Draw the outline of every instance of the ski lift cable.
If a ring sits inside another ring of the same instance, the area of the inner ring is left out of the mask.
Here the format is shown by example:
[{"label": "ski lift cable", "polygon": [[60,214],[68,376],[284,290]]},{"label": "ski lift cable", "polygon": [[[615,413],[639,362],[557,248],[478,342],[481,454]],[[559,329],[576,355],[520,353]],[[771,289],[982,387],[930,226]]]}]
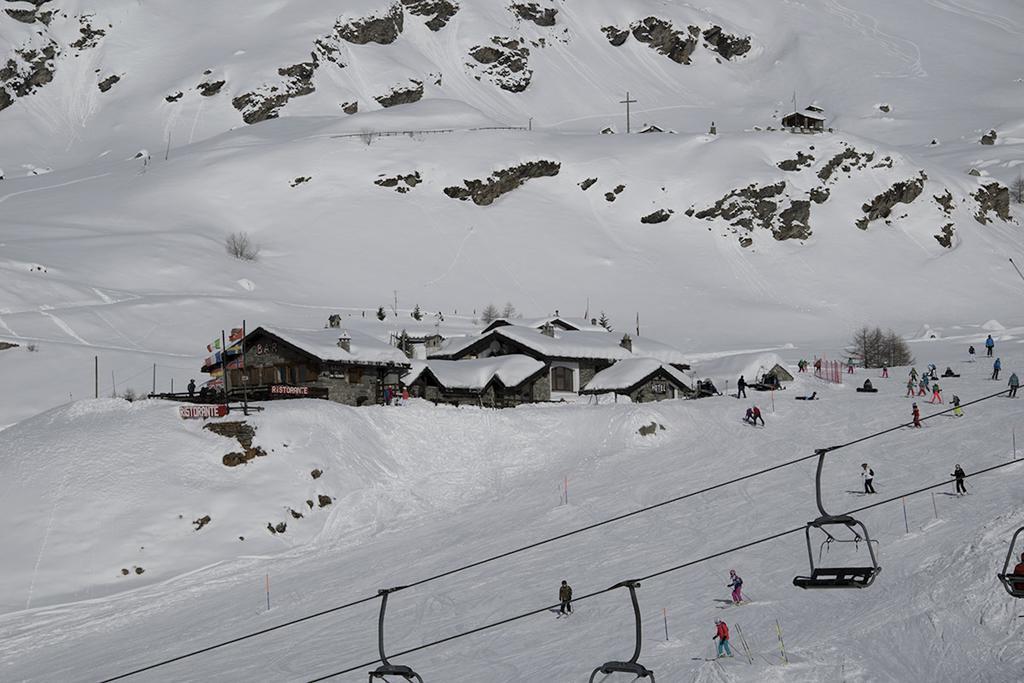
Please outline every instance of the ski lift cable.
[{"label": "ski lift cable", "polygon": [[[648,581],[727,555],[775,540],[804,530],[805,526],[802,525],[785,530],[674,566],[663,569],[632,580],[636,582]],[[442,638],[396,653],[394,658],[420,651],[543,613],[557,608],[559,604],[553,604],[509,617],[478,627]],[[859,508],[852,509],[843,514],[851,515],[902,500],[900,499],[947,486],[956,479],[948,479],[943,481],[900,494]],[[312,679],[307,683],[320,683],[335,677],[363,669],[381,661],[376,660]],[[970,478],[983,475],[1016,464],[1021,464],[1022,460],[1014,459],[974,472],[965,478]],[[617,584],[608,588],[592,592],[573,599],[573,603],[593,598],[618,589],[622,584]]]},{"label": "ski lift cable", "polygon": [[[700,495],[724,488],[819,457],[821,450],[830,452],[847,448],[910,426],[913,422],[908,422],[838,445],[823,449],[816,449],[813,453],[718,483],[587,525],[432,575],[403,585],[405,589],[413,588],[534,549],[605,526],[650,512]],[[378,593],[323,610],[189,652],[100,681],[100,683],[110,683],[170,664],[330,614],[354,607],[378,599]],[[1008,390],[1004,389],[996,393],[961,404],[961,408],[969,407],[1006,394]],[[922,422],[953,412],[956,408],[951,408],[920,418]]]}]

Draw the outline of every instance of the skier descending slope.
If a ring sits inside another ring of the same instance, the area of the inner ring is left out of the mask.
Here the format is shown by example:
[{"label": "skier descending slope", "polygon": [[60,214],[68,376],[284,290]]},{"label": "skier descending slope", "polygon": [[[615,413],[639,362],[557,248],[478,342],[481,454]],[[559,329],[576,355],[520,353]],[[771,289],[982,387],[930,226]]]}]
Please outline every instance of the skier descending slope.
[{"label": "skier descending slope", "polygon": [[741,590],[742,588],[743,582],[742,578],[738,576],[734,570],[730,570],[730,583],[726,585],[732,588],[732,598],[733,604],[738,605],[742,602],[743,599]]},{"label": "skier descending slope", "polygon": [[716,634],[711,640],[718,640],[717,651],[717,657],[727,656],[733,657],[729,644],[729,630],[727,624],[720,619],[716,619]]},{"label": "skier descending slope", "polygon": [[922,427],[920,419],[920,411],[918,406],[915,402],[912,407],[912,411],[913,427],[918,428]]}]

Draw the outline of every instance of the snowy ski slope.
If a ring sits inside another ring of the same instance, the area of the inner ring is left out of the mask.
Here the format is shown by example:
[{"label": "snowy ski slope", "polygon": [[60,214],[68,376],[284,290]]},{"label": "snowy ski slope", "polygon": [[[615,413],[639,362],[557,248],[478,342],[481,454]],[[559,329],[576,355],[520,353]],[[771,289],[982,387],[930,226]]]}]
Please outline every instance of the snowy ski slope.
[{"label": "snowy ski slope", "polygon": [[[4,432],[4,499],[12,502],[15,552],[5,554],[0,668],[6,680],[96,680],[409,582],[540,539],[890,427],[909,418],[910,400],[903,397],[904,369],[894,369],[888,381],[869,373],[881,393],[871,396],[804,378],[774,398],[758,394],[768,425],[756,430],[739,421],[746,402],[728,398],[641,405],[530,407],[495,412],[424,405],[354,410],[317,402],[278,404],[251,420],[268,455],[233,471],[218,463],[230,443],[179,421],[173,406],[85,401],[26,421]],[[898,501],[859,515],[877,540],[882,572],[872,589],[805,593],[791,586],[791,577],[806,571],[806,553],[799,533],[645,582],[639,592],[644,614],[643,662],[665,680],[1014,681],[1020,677],[1020,609],[995,580],[1011,533],[1021,523],[1020,464],[968,481],[968,497],[951,497],[952,485],[936,490],[937,520],[929,493],[907,498],[909,534]],[[398,651],[552,603],[562,577],[581,595],[798,526],[814,517],[812,460],[394,595],[388,621],[389,649]],[[622,591],[583,601],[567,621],[547,613],[404,657],[429,680],[577,681],[604,660],[626,656],[632,647],[628,597]],[[837,513],[871,502],[858,494],[860,462],[870,462],[881,499],[945,480],[957,461],[970,473],[1014,458],[1011,437],[1021,418],[1017,401],[999,397],[967,408],[965,418],[935,417],[920,431],[905,429],[835,453],[825,466],[825,505]],[[306,680],[375,659],[375,601],[159,669],[135,680]],[[948,338],[912,344],[919,361],[953,366],[963,377],[941,381],[947,398],[956,392],[965,402],[998,391],[987,362],[966,363],[966,343],[980,344],[984,329],[937,330]],[[705,662],[716,616],[742,628],[756,661]],[[1017,328],[998,333],[998,352],[1008,372],[1023,361]],[[751,604],[722,610],[729,568],[743,576]],[[286,513],[315,491],[333,494],[335,504],[294,521]],[[708,362],[709,367],[750,367],[775,359],[772,353]],[[782,665],[774,620],[782,624],[790,664]],[[263,526],[285,519],[288,533],[272,537]],[[666,428],[647,438],[636,431],[653,420]],[[211,513],[212,523],[195,533],[189,521]],[[792,398],[815,389],[822,400],[805,404]],[[119,567],[138,565],[147,573],[120,577]],[[569,477],[569,505],[560,504],[562,478]],[[264,580],[270,574],[272,610],[266,613]],[[811,354],[795,349],[778,353],[791,360]],[[325,470],[321,481],[309,478],[312,466]],[[662,607],[668,611],[669,639],[665,639]],[[925,416],[940,408],[921,402]],[[363,672],[336,679],[358,681]]]}]

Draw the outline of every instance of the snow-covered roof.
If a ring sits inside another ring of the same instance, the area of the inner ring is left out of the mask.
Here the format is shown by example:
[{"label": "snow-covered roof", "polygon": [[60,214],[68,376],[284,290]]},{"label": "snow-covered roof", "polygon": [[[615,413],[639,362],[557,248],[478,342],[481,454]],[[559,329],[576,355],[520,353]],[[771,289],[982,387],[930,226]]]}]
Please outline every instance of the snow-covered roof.
[{"label": "snow-covered roof", "polygon": [[822,111],[807,108],[798,112],[793,112],[785,116],[784,118],[788,118],[795,115],[800,115],[806,118],[824,122],[826,118]]},{"label": "snow-covered roof", "polygon": [[610,367],[596,374],[584,388],[583,392],[606,392],[627,389],[638,384],[657,371],[662,370],[671,377],[684,386],[689,386],[685,375],[671,365],[650,357],[639,357],[621,360]]},{"label": "snow-covered roof", "polygon": [[505,338],[548,358],[568,358],[609,360],[613,361],[640,356],[655,358],[664,363],[687,364],[686,359],[680,351],[668,345],[646,338],[632,339],[632,352],[621,345],[621,338],[617,333],[604,331],[600,334],[589,331],[566,331],[555,328],[551,337],[531,327],[512,325],[497,328],[483,335],[451,340],[432,356],[449,357],[456,356],[480,341],[492,336]]},{"label": "snow-covered roof", "polygon": [[413,363],[413,369],[402,378],[403,384],[410,385],[428,369],[443,387],[453,389],[483,390],[495,377],[508,388],[517,386],[545,368],[544,362],[522,355],[509,355],[486,358],[456,361],[440,360],[417,361]]},{"label": "snow-covered roof", "polygon": [[[409,360],[404,353],[397,348],[363,332],[333,328],[311,329],[294,329],[267,327],[259,328],[315,356],[323,361],[329,361],[374,364],[409,364]],[[346,333],[350,339],[350,352],[338,346],[339,338]]]},{"label": "snow-covered roof", "polygon": [[496,318],[483,328],[482,334],[498,327],[509,326],[518,326],[539,329],[547,324],[551,324],[557,327],[559,324],[564,327],[581,331],[602,332],[608,331],[599,325],[593,324],[589,319],[567,316],[555,315],[538,318],[525,319],[521,318]]}]

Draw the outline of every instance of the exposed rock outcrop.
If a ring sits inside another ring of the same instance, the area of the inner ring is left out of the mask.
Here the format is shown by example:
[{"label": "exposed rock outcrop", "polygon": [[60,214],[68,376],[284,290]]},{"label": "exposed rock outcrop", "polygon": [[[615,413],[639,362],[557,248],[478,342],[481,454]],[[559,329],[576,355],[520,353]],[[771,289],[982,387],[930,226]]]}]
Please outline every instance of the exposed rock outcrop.
[{"label": "exposed rock outcrop", "polygon": [[425,24],[432,31],[440,31],[459,10],[459,4],[448,0],[401,0],[406,9],[412,14],[418,16],[432,16]]},{"label": "exposed rock outcrop", "polygon": [[192,522],[195,526],[195,531],[198,531],[204,527],[212,521],[210,515],[206,515],[197,519]]},{"label": "exposed rock outcrop", "polygon": [[612,46],[618,47],[624,44],[630,35],[630,31],[627,29],[620,29],[614,26],[609,25],[602,28],[603,31]]},{"label": "exposed rock outcrop", "polygon": [[83,16],[78,18],[80,24],[79,29],[80,37],[69,45],[80,52],[96,47],[101,39],[107,34],[104,30],[92,26],[90,17]]},{"label": "exposed rock outcrop", "polygon": [[668,221],[674,211],[670,209],[660,209],[641,218],[640,221],[643,224],[659,224]]},{"label": "exposed rock outcrop", "polygon": [[945,214],[948,215],[952,213],[954,206],[952,193],[947,189],[944,195],[937,195],[933,196],[934,200],[939,204]]},{"label": "exposed rock outcrop", "polygon": [[358,105],[358,101],[351,102],[342,103],[341,107],[344,113],[351,115],[358,113],[359,106]]},{"label": "exposed rock outcrop", "polygon": [[772,230],[774,238],[779,241],[791,239],[807,239],[811,234],[811,229],[809,224],[810,216],[810,201],[804,200],[793,200],[788,207],[779,214],[779,225]]},{"label": "exposed rock outcrop", "polygon": [[739,57],[749,52],[751,48],[751,41],[750,37],[743,37],[726,34],[720,26],[714,25],[703,32],[703,36],[713,51],[717,52],[721,57],[727,60],[731,60],[735,57]]},{"label": "exposed rock outcrop", "polygon": [[812,165],[815,159],[812,155],[806,155],[801,151],[797,151],[796,158],[794,159],[788,159],[778,162],[777,166],[782,170],[787,171],[797,171],[804,167],[808,167]]},{"label": "exposed rock outcrop", "polygon": [[514,3],[510,6],[510,10],[520,19],[530,21],[541,27],[547,27],[554,26],[556,22],[556,17],[558,10],[554,8],[542,8],[537,2],[530,2],[528,3]]},{"label": "exposed rock outcrop", "polygon": [[464,180],[465,187],[455,186],[445,187],[444,192],[447,196],[464,201],[471,200],[476,204],[482,206],[489,205],[501,196],[519,187],[531,178],[548,177],[556,176],[560,171],[560,163],[543,160],[538,160],[524,163],[510,168],[497,170],[484,180]]},{"label": "exposed rock outcrop", "polygon": [[939,234],[934,235],[935,238],[941,246],[948,248],[952,248],[953,241],[953,237],[955,233],[955,228],[953,223],[949,223],[942,227]]},{"label": "exposed rock outcrop", "polygon": [[165,101],[169,103],[173,103],[179,101],[183,96],[183,92],[179,91],[165,97]]},{"label": "exposed rock outcrop", "polygon": [[216,81],[208,81],[199,83],[196,88],[203,97],[211,97],[219,93],[227,82],[223,80],[218,80]]},{"label": "exposed rock outcrop", "polygon": [[0,68],[0,111],[9,106],[18,98],[29,95],[52,81],[55,73],[55,59],[59,52],[57,45],[51,41],[40,49],[26,48],[14,50],[13,56]]},{"label": "exposed rock outcrop", "polygon": [[381,177],[374,181],[374,184],[383,187],[394,189],[396,192],[404,194],[420,183],[422,179],[418,170],[408,174],[403,174],[387,177]]},{"label": "exposed rock outcrop", "polygon": [[1011,220],[1010,207],[1010,196],[1009,189],[995,182],[980,187],[972,196],[978,203],[978,211],[975,215],[975,220],[984,225],[991,222],[990,213],[994,213],[999,218],[1007,222]]},{"label": "exposed rock outcrop", "polygon": [[819,188],[814,188],[810,191],[809,196],[812,201],[817,204],[823,204],[830,198],[830,189],[825,187],[821,187]]},{"label": "exposed rock outcrop", "polygon": [[623,192],[626,186],[623,184],[619,184],[611,191],[605,193],[605,197],[606,201],[610,202],[614,202],[617,198],[617,196]]},{"label": "exposed rock outcrop", "polygon": [[322,508],[326,507],[332,504],[334,502],[330,496],[326,495],[318,494],[318,507]]},{"label": "exposed rock outcrop", "polygon": [[856,224],[859,229],[866,230],[872,221],[888,218],[891,214],[893,208],[898,204],[910,204],[918,198],[923,191],[927,177],[924,172],[920,172],[919,176],[914,179],[895,183],[885,192],[876,196],[870,203],[865,203],[862,207],[862,211],[867,215],[857,220]]},{"label": "exposed rock outcrop", "polygon": [[578,183],[582,191],[586,191],[595,184],[598,180],[598,178],[588,178]]},{"label": "exposed rock outcrop", "polygon": [[319,62],[316,54],[311,54],[311,61],[284,67],[278,69],[278,75],[286,79],[279,85],[265,85],[255,91],[237,96],[232,101],[232,105],[242,113],[243,120],[248,124],[252,124],[278,117],[280,111],[290,99],[310,94],[315,91],[312,80]]},{"label": "exposed rock outcrop", "polygon": [[120,75],[113,74],[100,81],[97,85],[98,89],[102,92],[107,92],[113,88],[113,86],[121,80]]},{"label": "exposed rock outcrop", "polygon": [[854,147],[848,146],[840,153],[836,155],[825,164],[818,172],[818,177],[823,181],[828,182],[833,176],[837,169],[845,172],[850,172],[856,169],[863,169],[874,160],[875,152],[862,153],[858,152]]},{"label": "exposed rock outcrop", "polygon": [[689,26],[686,32],[675,29],[671,22],[654,17],[648,17],[631,25],[631,31],[634,38],[640,42],[647,44],[653,49],[666,56],[673,61],[682,64],[691,64],[690,58],[698,44],[697,38],[700,34],[700,29],[695,26]]},{"label": "exposed rock outcrop", "polygon": [[496,36],[491,38],[491,45],[478,45],[470,50],[469,55],[476,63],[466,63],[472,69],[481,69],[497,87],[510,92],[522,92],[529,86],[533,74],[528,62],[530,51],[522,40]]},{"label": "exposed rock outcrop", "polygon": [[335,33],[342,39],[348,42],[359,45],[374,43],[385,45],[393,43],[402,32],[404,24],[404,13],[401,4],[393,4],[380,16],[373,15],[344,23],[338,22],[335,26]]},{"label": "exposed rock outcrop", "polygon": [[223,456],[222,463],[229,468],[244,464],[257,457],[267,456],[265,450],[259,446],[254,447],[252,442],[255,435],[255,428],[243,421],[206,422],[203,429],[225,437],[235,439],[243,447],[243,452],[232,452]]},{"label": "exposed rock outcrop", "polygon": [[419,101],[423,97],[424,91],[423,85],[421,81],[410,79],[412,86],[396,86],[389,94],[375,97],[374,99],[383,107],[387,108],[403,104],[407,104]]},{"label": "exposed rock outcrop", "polygon": [[996,130],[990,130],[989,132],[981,137],[980,144],[988,146],[994,145],[998,137]]},{"label": "exposed rock outcrop", "polygon": [[757,226],[771,231],[778,206],[776,199],[785,191],[786,183],[782,181],[773,185],[761,186],[753,184],[741,189],[734,190],[727,194],[713,206],[696,213],[695,218],[709,220],[720,218],[729,221],[732,226],[752,230]]}]

